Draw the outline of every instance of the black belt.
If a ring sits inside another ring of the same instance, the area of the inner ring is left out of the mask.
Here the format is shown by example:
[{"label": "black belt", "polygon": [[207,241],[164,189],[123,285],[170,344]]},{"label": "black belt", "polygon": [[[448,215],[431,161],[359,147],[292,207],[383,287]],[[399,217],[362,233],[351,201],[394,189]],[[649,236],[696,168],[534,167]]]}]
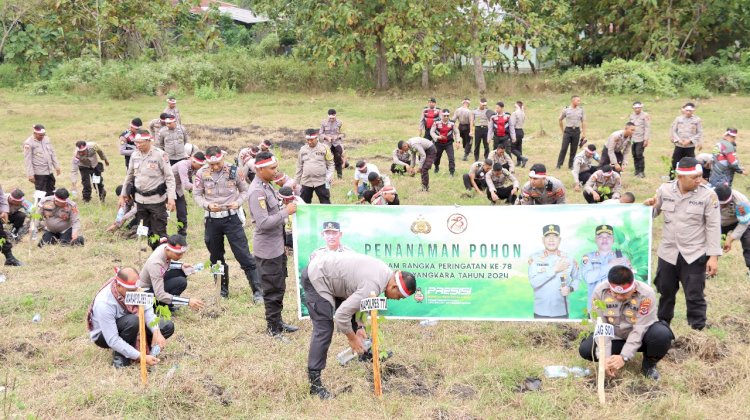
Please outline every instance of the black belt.
[{"label": "black belt", "polygon": [[571,130],[580,130],[580,127],[565,127],[566,130],[570,129]]},{"label": "black belt", "polygon": [[140,195],[144,197],[147,197],[157,195],[162,195],[166,193],[167,191],[167,187],[166,183],[163,183],[156,188],[152,190],[146,191],[141,191],[136,189],[136,192]]}]

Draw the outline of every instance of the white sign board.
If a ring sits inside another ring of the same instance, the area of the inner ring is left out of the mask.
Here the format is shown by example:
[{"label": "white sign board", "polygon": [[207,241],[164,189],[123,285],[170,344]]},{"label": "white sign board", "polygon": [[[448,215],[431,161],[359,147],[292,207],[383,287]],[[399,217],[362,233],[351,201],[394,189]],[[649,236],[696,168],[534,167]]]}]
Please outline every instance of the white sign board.
[{"label": "white sign board", "polygon": [[153,305],[154,297],[154,293],[136,292],[127,292],[125,298],[125,304],[129,305],[148,306]]},{"label": "white sign board", "polygon": [[606,337],[615,338],[615,330],[613,324],[602,323],[596,324],[594,334],[594,338],[602,337]]},{"label": "white sign board", "polygon": [[211,273],[215,275],[224,275],[224,265],[222,264],[215,264],[210,267]]},{"label": "white sign board", "polygon": [[35,190],[34,195],[34,199],[37,201],[45,198],[46,197],[46,193],[45,191]]},{"label": "white sign board", "polygon": [[387,310],[387,298],[383,297],[375,297],[371,298],[367,298],[362,300],[360,304],[360,311],[362,312],[374,310]]},{"label": "white sign board", "polygon": [[136,231],[137,236],[142,237],[148,236],[149,228],[148,226],[144,226],[140,225],[137,229],[137,233]]},{"label": "white sign board", "polygon": [[95,184],[100,184],[101,182],[101,176],[92,175],[92,182]]}]

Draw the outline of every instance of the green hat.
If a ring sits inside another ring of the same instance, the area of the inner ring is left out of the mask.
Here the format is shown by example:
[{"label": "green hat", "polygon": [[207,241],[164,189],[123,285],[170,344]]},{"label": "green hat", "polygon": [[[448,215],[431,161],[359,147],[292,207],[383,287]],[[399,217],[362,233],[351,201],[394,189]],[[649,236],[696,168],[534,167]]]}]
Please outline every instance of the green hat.
[{"label": "green hat", "polygon": [[549,225],[545,225],[543,228],[543,236],[547,236],[549,234],[554,234],[559,236],[560,234],[560,225],[551,224]]},{"label": "green hat", "polygon": [[613,236],[613,227],[610,225],[598,225],[595,230],[595,234],[598,235],[604,233],[608,233]]}]

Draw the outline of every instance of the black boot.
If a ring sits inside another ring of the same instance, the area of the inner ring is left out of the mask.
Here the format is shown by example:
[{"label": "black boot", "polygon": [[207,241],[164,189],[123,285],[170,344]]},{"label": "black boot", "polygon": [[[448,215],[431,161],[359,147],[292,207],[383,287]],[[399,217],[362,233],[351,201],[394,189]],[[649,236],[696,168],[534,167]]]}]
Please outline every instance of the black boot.
[{"label": "black boot", "polygon": [[333,398],[333,396],[323,385],[321,379],[321,370],[316,370],[308,369],[308,376],[310,384],[310,395],[318,396],[319,398],[324,400]]},{"label": "black boot", "polygon": [[126,357],[115,351],[113,351],[113,358],[112,365],[113,367],[118,369],[127,367],[131,364],[131,360]]},{"label": "black boot", "polygon": [[299,329],[299,327],[289,324],[287,324],[282,321],[281,325],[283,332],[288,333],[293,333],[298,331]]},{"label": "black boot", "polygon": [[284,330],[283,327],[283,323],[279,322],[280,323],[275,323],[269,322],[267,325],[267,331],[270,336],[274,338],[283,339],[283,334]]},{"label": "black boot", "polygon": [[644,357],[642,364],[642,368],[641,371],[643,375],[657,382],[661,377],[656,368],[656,364],[658,363],[659,359]]},{"label": "black boot", "polygon": [[228,298],[229,282],[228,264],[223,264],[224,268],[224,273],[221,278],[221,282],[220,293],[221,297],[226,298]]},{"label": "black boot", "polygon": [[11,250],[8,250],[3,252],[6,258],[5,265],[8,266],[21,266],[24,264],[13,255]]},{"label": "black boot", "polygon": [[264,302],[263,298],[262,287],[260,281],[260,276],[257,268],[251,270],[247,275],[249,284],[251,288],[253,295],[253,304],[261,304]]}]

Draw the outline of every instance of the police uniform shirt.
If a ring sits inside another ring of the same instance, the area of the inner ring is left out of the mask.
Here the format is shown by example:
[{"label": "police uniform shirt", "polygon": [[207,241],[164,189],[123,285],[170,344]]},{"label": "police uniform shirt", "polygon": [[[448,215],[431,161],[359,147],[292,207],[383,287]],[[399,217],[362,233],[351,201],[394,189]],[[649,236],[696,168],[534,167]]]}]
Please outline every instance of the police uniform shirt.
[{"label": "police uniform shirt", "polygon": [[489,170],[485,175],[485,181],[489,190],[492,192],[496,192],[497,188],[503,188],[509,180],[514,188],[519,188],[519,183],[515,176],[514,176],[507,170],[503,168],[500,174],[496,175],[495,171]]},{"label": "police uniform shirt", "polygon": [[[648,331],[649,327],[658,321],[657,312],[657,301],[655,292],[650,286],[637,280],[634,294],[626,301],[622,302],[616,299],[607,282],[600,283],[594,290],[591,302],[592,314],[593,319],[599,316],[608,323],[613,325],[616,339],[627,340],[620,353],[625,358],[632,359],[642,344],[644,334]],[[593,303],[597,300],[601,301],[606,305],[606,309],[600,309]]]},{"label": "police uniform shirt", "polygon": [[154,139],[158,139],[159,134],[162,127],[163,127],[162,122],[160,118],[156,118],[156,119],[151,120],[149,124],[149,130],[151,135]]},{"label": "police uniform shirt", "polygon": [[[131,156],[136,151],[136,147],[134,143],[135,134],[131,130],[127,130],[119,137],[120,143],[120,155],[125,156]],[[153,139],[158,139],[158,132],[157,132]]]},{"label": "police uniform shirt", "polygon": [[587,171],[591,168],[592,164],[591,163],[595,156],[587,156],[585,150],[580,152],[576,155],[574,159],[572,172],[574,181],[576,183],[580,183],[580,173]]},{"label": "police uniform shirt", "polygon": [[[341,140],[339,137],[342,124],[341,120],[335,119],[332,121],[328,119],[324,119],[321,123],[321,127],[319,132],[319,136],[322,142],[323,142],[330,146],[341,146]],[[333,140],[329,140],[330,137]]]},{"label": "police uniform shirt", "polygon": [[415,168],[420,168],[422,165],[426,157],[426,151],[434,147],[433,142],[427,139],[420,137],[414,137],[407,140],[411,151],[411,166]]},{"label": "police uniform shirt", "polygon": [[174,108],[170,108],[168,105],[164,110],[163,113],[165,113],[175,118],[176,122],[179,128],[182,125],[180,112],[178,108],[175,106]]},{"label": "police uniform shirt", "polygon": [[616,157],[615,152],[622,153],[623,158],[622,159],[621,165],[626,165],[628,157],[628,153],[626,153],[631,142],[631,137],[624,137],[624,130],[617,130],[609,136],[605,146],[608,152],[610,161],[614,165],[615,162],[619,162]]},{"label": "police uniform shirt", "polygon": [[328,246],[319,247],[311,253],[309,257],[309,261],[311,261],[315,258],[326,253],[354,252],[352,248],[346,247],[348,246],[339,245],[339,247],[335,249],[329,249]]},{"label": "police uniform shirt", "polygon": [[631,264],[625,255],[618,257],[615,249],[603,254],[598,251],[593,251],[586,254],[582,257],[581,272],[581,277],[589,286],[589,296],[591,296],[595,285],[607,279],[609,271],[613,266],[610,261],[619,258],[624,258],[628,260],[624,265],[630,268]]},{"label": "police uniform shirt", "polygon": [[330,150],[325,144],[319,142],[312,148],[306,144],[302,146],[299,152],[295,179],[300,185],[314,188],[323,185],[332,179],[333,169],[333,156]]},{"label": "police uniform shirt", "polygon": [[459,107],[454,111],[453,120],[458,122],[461,125],[469,125],[471,120],[472,111],[468,108],[464,107]]},{"label": "police uniform shirt", "polygon": [[648,113],[642,111],[637,114],[634,111],[629,117],[629,122],[635,123],[635,130],[632,136],[632,143],[641,143],[646,139],[650,139],[651,122],[651,118]]},{"label": "police uniform shirt", "polygon": [[280,201],[274,188],[268,183],[256,176],[251,183],[249,190],[248,206],[252,217],[255,221],[255,228],[253,238],[253,253],[257,258],[272,259],[281,256],[284,252],[284,226],[289,215],[285,206],[280,208]]},{"label": "police uniform shirt", "polygon": [[469,170],[469,173],[474,175],[475,182],[479,181],[480,180],[485,180],[485,177],[486,173],[484,169],[484,162],[482,161],[477,161],[472,164]]},{"label": "police uniform shirt", "polygon": [[678,255],[682,255],[688,265],[704,255],[713,256],[722,256],[721,239],[721,220],[718,199],[711,188],[703,185],[683,195],[680,191],[676,180],[661,185],[657,190],[653,213],[654,217],[663,214],[664,221],[662,233],[662,240],[657,252],[658,257],[673,265],[677,265]]},{"label": "police uniform shirt", "polygon": [[736,153],[736,143],[722,139],[714,146],[711,170],[711,185],[717,185],[720,183],[732,183],[735,173],[739,173],[743,171]]},{"label": "police uniform shirt", "polygon": [[25,140],[23,147],[25,168],[27,177],[38,175],[50,175],[56,170],[60,168],[54,149],[48,136],[45,135],[41,141],[37,140],[33,135]]},{"label": "police uniform shirt", "polygon": [[585,118],[583,109],[580,105],[574,108],[571,106],[566,106],[562,111],[560,115],[559,120],[564,120],[564,127],[576,128],[580,127]]},{"label": "police uniform shirt", "polygon": [[[532,187],[530,182],[526,182],[522,189],[520,200],[520,205],[549,204],[566,204],[566,193],[565,188],[561,181],[551,176],[547,176],[545,183],[541,188],[536,188]],[[546,188],[549,183],[551,185],[551,189]]]},{"label": "police uniform shirt", "polygon": [[99,162],[97,156],[103,160],[107,160],[103,151],[95,142],[87,142],[87,147],[83,154],[79,154],[78,150],[75,151],[71,162],[71,179],[74,184],[77,182],[77,178],[79,171],[79,167],[95,169]]},{"label": "police uniform shirt", "polygon": [[516,110],[511,114],[510,125],[516,129],[523,129],[525,121],[525,112],[522,110]]},{"label": "police uniform shirt", "polygon": [[[676,147],[687,148],[696,147],[702,144],[702,134],[703,132],[701,119],[693,114],[690,118],[680,115],[674,120],[670,130],[670,136]],[[693,144],[683,145],[678,142],[684,140],[688,140]]]},{"label": "police uniform shirt", "polygon": [[46,230],[52,233],[61,233],[72,227],[72,234],[80,233],[81,225],[79,217],[79,212],[76,203],[68,199],[64,206],[57,206],[54,200],[54,196],[47,196],[39,202],[38,208],[38,212],[42,217]]},{"label": "police uniform shirt", "polygon": [[[0,199],[0,214],[4,211],[1,209],[5,208],[5,212],[10,216],[14,214],[19,211],[27,214],[27,208],[24,202],[26,198],[22,199],[20,203],[15,203],[10,201],[11,193],[4,193]],[[3,207],[3,201],[7,207]],[[0,187],[0,192],[2,191],[2,187]]]},{"label": "police uniform shirt", "polygon": [[489,121],[488,110],[487,108],[483,109],[478,108],[472,111],[472,115],[473,123],[475,127],[489,127]]},{"label": "police uniform shirt", "polygon": [[221,211],[225,211],[229,205],[236,203],[240,208],[247,199],[248,195],[248,185],[243,176],[238,170],[232,175],[232,167],[225,163],[221,169],[217,172],[213,172],[210,166],[205,166],[199,169],[194,178],[193,189],[193,195],[194,199],[199,206],[205,210],[209,210],[209,204],[215,204],[221,207]]},{"label": "police uniform shirt", "polygon": [[399,166],[404,166],[410,163],[411,157],[410,152],[404,152],[397,148],[392,152],[392,164]]},{"label": "police uniform shirt", "polygon": [[185,144],[188,143],[188,136],[182,126],[178,125],[173,130],[166,126],[160,129],[158,139],[156,145],[168,154],[170,160],[178,160],[186,158],[185,148]]},{"label": "police uniform shirt", "polygon": [[[123,195],[128,189],[127,185],[133,182],[136,188],[135,201],[142,204],[157,204],[163,202],[166,198],[176,200],[175,183],[174,176],[169,163],[169,159],[166,153],[152,146],[146,155],[137,150],[132,154],[129,165],[126,177],[122,187]],[[157,188],[162,184],[166,184],[166,194],[161,195],[157,194],[145,197],[140,194],[142,192],[148,192]]]},{"label": "police uniform shirt", "polygon": [[621,178],[617,172],[613,171],[609,177],[605,177],[602,170],[598,170],[593,173],[584,186],[584,191],[590,194],[596,192],[600,194],[605,194],[607,193],[601,190],[604,188],[609,188],[612,198],[618,198],[621,194],[622,191]]},{"label": "police uniform shirt", "polygon": [[0,186],[0,214],[5,213],[10,213],[10,210],[8,198],[9,194],[5,194],[3,191],[2,186]]},{"label": "police uniform shirt", "polygon": [[164,275],[168,269],[169,261],[165,251],[167,244],[161,244],[156,248],[145,262],[139,275],[139,279],[137,283],[137,287],[145,289],[150,289],[153,291],[157,301],[167,304],[172,304],[173,296],[164,290]]},{"label": "police uniform shirt", "polygon": [[175,185],[176,195],[180,197],[185,196],[185,190],[192,191],[193,185],[190,181],[190,176],[193,172],[192,166],[193,162],[192,159],[184,159],[171,166],[171,168],[175,181]]},{"label": "police uniform shirt", "polygon": [[737,209],[742,202],[747,206],[749,202],[747,197],[741,193],[735,190],[732,190],[732,198],[730,202],[724,206],[720,206],[721,222],[722,227],[736,224],[736,226],[731,233],[731,237],[736,240],[741,238],[747,229],[747,224],[739,223],[737,216]]},{"label": "police uniform shirt", "polygon": [[[544,250],[531,254],[528,264],[528,277],[534,292],[534,314],[549,317],[558,317],[568,315],[568,311],[566,307],[566,301],[561,293],[561,286],[569,286],[572,291],[578,289],[579,275],[577,262],[561,251],[551,252]],[[569,264],[568,268],[562,272],[556,273],[553,267],[561,260],[566,260]]]},{"label": "police uniform shirt", "polygon": [[512,157],[507,151],[502,155],[499,155],[496,150],[495,152],[491,154],[490,159],[495,163],[499,163],[502,165],[508,165],[508,170],[513,174],[515,170],[515,164]]}]

